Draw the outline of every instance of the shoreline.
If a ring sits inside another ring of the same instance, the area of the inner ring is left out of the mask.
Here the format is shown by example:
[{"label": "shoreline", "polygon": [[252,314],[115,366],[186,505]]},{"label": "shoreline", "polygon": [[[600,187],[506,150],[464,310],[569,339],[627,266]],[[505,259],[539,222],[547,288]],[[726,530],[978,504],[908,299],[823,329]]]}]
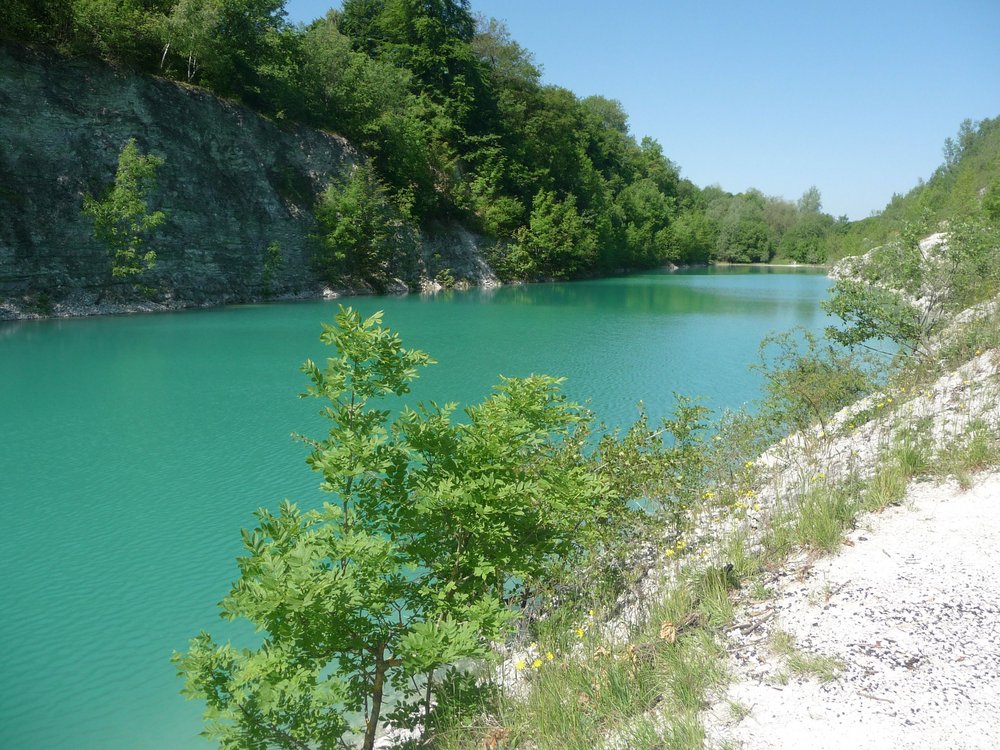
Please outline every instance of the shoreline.
[{"label": "shoreline", "polygon": [[785,264],[715,262],[679,265],[671,263],[647,269],[616,269],[608,273],[588,276],[575,279],[501,282],[491,275],[475,280],[463,280],[448,289],[432,278],[421,278],[419,288],[414,289],[398,279],[387,290],[379,292],[365,287],[332,289],[328,287],[266,296],[228,296],[200,301],[171,299],[94,302],[95,293],[78,290],[52,305],[49,311],[34,309],[27,303],[18,305],[13,299],[0,300],[0,325],[11,322],[91,318],[96,317],[164,313],[221,308],[240,305],[259,305],[361,296],[402,296],[410,294],[435,294],[445,291],[467,291],[473,289],[493,289],[503,286],[514,286],[530,284],[563,283],[615,278],[653,271],[675,272],[696,269],[743,267],[818,269],[831,268],[831,264]]}]

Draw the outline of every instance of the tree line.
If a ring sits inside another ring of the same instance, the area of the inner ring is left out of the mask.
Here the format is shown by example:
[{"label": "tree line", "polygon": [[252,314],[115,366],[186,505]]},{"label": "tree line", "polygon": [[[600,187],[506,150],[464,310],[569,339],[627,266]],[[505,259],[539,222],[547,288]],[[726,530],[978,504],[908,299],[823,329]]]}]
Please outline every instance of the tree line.
[{"label": "tree line", "polygon": [[348,0],[308,26],[288,23],[283,0],[12,0],[0,33],[17,42],[52,46],[64,54],[94,56],[109,63],[198,85],[243,103],[276,120],[297,122],[343,134],[369,157],[372,169],[359,175],[359,185],[337,182],[319,200],[318,263],[327,275],[377,275],[370,256],[400,253],[406,233],[383,231],[384,241],[360,249],[361,262],[344,248],[345,236],[359,235],[374,214],[392,226],[457,221],[498,239],[491,262],[507,278],[568,278],[627,269],[718,261],[766,262],[777,257],[806,263],[826,260],[826,238],[846,223],[821,212],[820,195],[813,187],[796,203],[751,190],[734,195],[715,187],[702,189],[685,179],[654,139],[633,137],[620,102],[601,96],[580,97],[563,87],[542,83],[539,65],[499,21],[474,15],[468,0]]}]

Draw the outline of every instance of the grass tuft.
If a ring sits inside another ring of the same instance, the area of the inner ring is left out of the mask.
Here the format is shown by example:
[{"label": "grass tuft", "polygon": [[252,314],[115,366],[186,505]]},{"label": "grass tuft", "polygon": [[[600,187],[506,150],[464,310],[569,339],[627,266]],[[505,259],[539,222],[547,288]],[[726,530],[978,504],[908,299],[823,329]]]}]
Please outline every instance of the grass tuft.
[{"label": "grass tuft", "polygon": [[809,490],[800,502],[799,514],[794,527],[794,538],[798,544],[814,549],[831,552],[837,549],[843,537],[844,530],[852,524],[858,508],[851,493],[839,487],[820,486]]},{"label": "grass tuft", "polygon": [[785,658],[788,669],[793,673],[802,677],[815,677],[821,682],[826,683],[835,679],[844,666],[843,662],[835,658],[812,654],[804,652],[797,647],[794,637],[785,631],[775,631],[771,637],[771,648],[777,654]]},{"label": "grass tuft", "polygon": [[883,464],[882,468],[871,477],[859,496],[860,509],[870,512],[879,512],[892,505],[900,504],[905,495],[907,479],[902,467],[893,462]]}]

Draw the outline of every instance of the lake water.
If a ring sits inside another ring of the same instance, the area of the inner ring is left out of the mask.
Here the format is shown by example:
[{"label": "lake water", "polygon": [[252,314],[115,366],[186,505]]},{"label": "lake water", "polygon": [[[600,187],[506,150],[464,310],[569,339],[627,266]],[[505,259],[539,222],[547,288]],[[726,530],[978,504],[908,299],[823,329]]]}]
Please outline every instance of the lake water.
[{"label": "lake water", "polygon": [[[234,576],[240,528],[252,524],[251,512],[263,504],[274,508],[285,497],[307,504],[318,502],[317,479],[304,464],[305,446],[291,440],[290,433],[322,434],[317,401],[296,399],[306,382],[298,367],[305,358],[326,356],[318,337],[321,321],[331,321],[338,302],[319,301],[143,316],[0,324],[0,405],[5,437],[0,452],[0,495],[7,531],[0,547],[3,665],[0,683],[0,749],[91,750],[209,748],[201,737],[200,705],[182,699],[169,655],[202,629],[224,633],[215,608]],[[655,418],[670,412],[673,391],[699,396],[710,407],[737,406],[757,396],[759,379],[747,370],[762,335],[799,324],[818,331],[827,322],[818,305],[830,282],[817,272],[741,267],[437,295],[346,300],[366,314],[383,308],[387,325],[400,331],[407,346],[423,348],[439,361],[415,384],[414,399],[471,402],[483,399],[499,375],[520,376],[534,372],[564,375],[569,395],[586,400],[607,424],[631,424],[641,399]]]}]

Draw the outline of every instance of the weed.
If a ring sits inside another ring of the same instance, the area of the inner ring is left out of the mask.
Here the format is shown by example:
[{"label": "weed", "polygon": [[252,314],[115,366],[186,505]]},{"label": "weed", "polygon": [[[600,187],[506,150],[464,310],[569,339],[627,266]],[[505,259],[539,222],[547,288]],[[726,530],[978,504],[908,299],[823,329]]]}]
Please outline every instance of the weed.
[{"label": "weed", "polygon": [[[824,683],[831,681],[836,678],[838,671],[843,669],[843,662],[830,657],[805,653],[797,647],[794,636],[784,631],[775,631],[771,637],[771,649],[777,654],[785,658],[788,669],[794,674],[805,677],[815,677]],[[787,684],[788,675],[783,672],[776,677],[781,684]]]},{"label": "weed", "polygon": [[753,581],[751,591],[752,598],[757,601],[762,601],[771,599],[774,595],[774,590],[766,586],[765,586],[762,580],[758,579]]},{"label": "weed", "polygon": [[717,626],[725,625],[731,622],[734,616],[734,608],[729,592],[736,587],[737,582],[731,567],[724,568],[709,568],[697,575],[693,582],[698,611],[702,614],[710,625]]},{"label": "weed", "polygon": [[900,431],[897,436],[895,443],[888,456],[889,460],[896,463],[905,477],[909,478],[926,473],[931,466],[932,452],[932,442],[930,434],[931,422],[924,418],[914,426]]},{"label": "weed", "polygon": [[797,675],[808,677],[816,677],[820,682],[825,683],[835,680],[844,666],[843,662],[835,658],[799,652],[788,658],[788,667]]},{"label": "weed", "polygon": [[887,506],[899,504],[905,494],[907,480],[903,470],[895,463],[885,463],[868,481],[864,489],[860,494],[860,509],[870,512],[876,512],[884,510]]},{"label": "weed", "polygon": [[752,709],[744,704],[737,701],[729,700],[728,703],[728,708],[731,716],[736,722],[740,722],[750,714]]},{"label": "weed", "polygon": [[971,487],[973,473],[1000,462],[1000,440],[984,421],[976,420],[969,425],[964,435],[954,440],[937,455],[938,474],[954,476],[963,490]]},{"label": "weed", "polygon": [[799,515],[795,523],[795,540],[798,544],[815,549],[831,552],[839,546],[845,529],[852,524],[857,508],[850,493],[841,488],[820,486],[809,490],[801,500],[799,508]]}]

